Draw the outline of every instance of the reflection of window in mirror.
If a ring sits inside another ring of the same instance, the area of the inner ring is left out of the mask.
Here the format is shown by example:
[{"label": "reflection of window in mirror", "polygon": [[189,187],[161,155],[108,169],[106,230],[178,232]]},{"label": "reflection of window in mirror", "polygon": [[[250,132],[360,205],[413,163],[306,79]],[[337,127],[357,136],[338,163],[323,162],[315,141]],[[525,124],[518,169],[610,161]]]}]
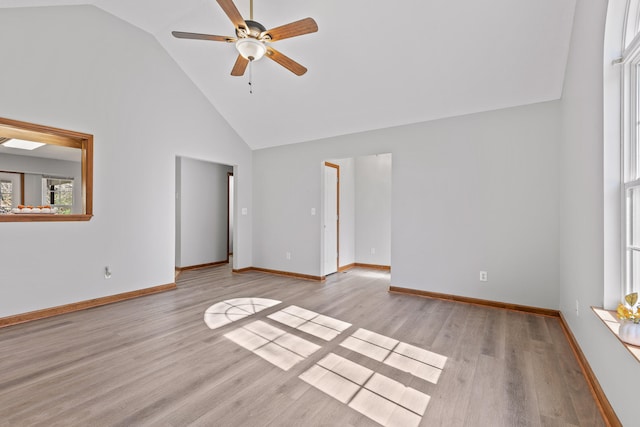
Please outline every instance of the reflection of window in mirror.
[{"label": "reflection of window in mirror", "polygon": [[0,222],[15,221],[19,222],[34,221],[88,221],[92,215],[92,149],[93,139],[92,135],[0,118],[0,217]]},{"label": "reflection of window in mirror", "polygon": [[2,196],[2,200],[0,203],[0,213],[10,213],[12,208],[15,206],[23,203],[23,195],[21,190],[23,179],[23,174],[19,173],[11,172],[0,170],[0,192]]},{"label": "reflection of window in mirror", "polygon": [[42,195],[42,204],[54,208],[58,208],[58,213],[65,214],[69,214],[73,212],[74,208],[74,199],[73,195],[74,183],[74,178],[62,178],[46,177],[42,179],[43,192]]},{"label": "reflection of window in mirror", "polygon": [[0,213],[9,213],[13,206],[13,185],[12,181],[0,179]]}]

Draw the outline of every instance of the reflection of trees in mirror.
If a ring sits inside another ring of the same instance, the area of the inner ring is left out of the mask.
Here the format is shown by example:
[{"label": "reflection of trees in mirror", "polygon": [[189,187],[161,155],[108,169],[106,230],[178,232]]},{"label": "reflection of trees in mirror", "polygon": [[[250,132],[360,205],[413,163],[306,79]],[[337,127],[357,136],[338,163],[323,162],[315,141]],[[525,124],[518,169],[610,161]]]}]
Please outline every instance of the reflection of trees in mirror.
[{"label": "reflection of trees in mirror", "polygon": [[0,213],[7,213],[11,210],[13,203],[12,198],[13,190],[11,181],[0,180]]}]

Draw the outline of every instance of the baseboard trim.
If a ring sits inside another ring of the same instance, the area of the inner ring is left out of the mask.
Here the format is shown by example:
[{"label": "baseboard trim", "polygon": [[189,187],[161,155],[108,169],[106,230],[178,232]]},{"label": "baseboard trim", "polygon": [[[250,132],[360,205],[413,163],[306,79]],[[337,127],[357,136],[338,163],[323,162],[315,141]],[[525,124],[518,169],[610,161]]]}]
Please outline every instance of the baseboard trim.
[{"label": "baseboard trim", "polygon": [[352,264],[345,265],[338,268],[338,272],[341,272],[346,271],[353,268],[363,268],[377,270],[385,271],[389,271],[391,270],[391,266],[383,265],[369,264],[361,263],[350,263]]},{"label": "baseboard trim", "polygon": [[397,293],[430,298],[459,302],[464,303],[491,307],[505,309],[539,315],[560,318],[560,312],[556,310],[534,307],[508,303],[494,301],[446,294],[406,288],[391,286],[390,285],[389,292]]},{"label": "baseboard trim", "polygon": [[[316,276],[297,273],[256,267],[245,267],[247,268],[236,269],[232,269],[232,273],[242,273],[254,271],[270,274],[297,278],[301,279],[321,282],[326,280],[326,276]],[[386,271],[390,271],[391,267],[389,266],[369,264],[355,263],[345,265],[338,268],[338,272],[342,272],[357,267]]]},{"label": "baseboard trim", "polygon": [[100,306],[167,291],[178,288],[175,283],[167,284],[118,294],[59,306],[15,315],[2,318],[0,318],[0,328],[11,326],[18,324],[46,318]]},{"label": "baseboard trim", "polygon": [[607,426],[614,427],[623,427],[600,385],[596,377],[578,343],[561,312],[559,316],[562,328],[572,350],[576,358],[601,413]]},{"label": "baseboard trim", "polygon": [[219,261],[210,263],[200,264],[183,267],[175,267],[176,271],[181,272],[189,270],[192,270],[204,268],[216,266],[227,264],[229,263],[229,260],[222,260],[224,261]]},{"label": "baseboard trim", "polygon": [[315,276],[297,273],[284,271],[274,270],[256,267],[246,267],[248,268],[237,269],[231,270],[235,273],[242,273],[249,272],[253,271],[282,276],[296,278],[300,279],[313,281],[317,281],[321,282],[325,280],[325,276]]},{"label": "baseboard trim", "polygon": [[355,263],[354,265],[355,267],[371,269],[378,270],[386,271],[390,271],[391,270],[391,266],[385,265],[367,264],[361,263]]},{"label": "baseboard trim", "polygon": [[338,272],[341,272],[349,270],[353,268],[355,268],[356,264],[355,263],[351,263],[343,266],[338,267]]}]

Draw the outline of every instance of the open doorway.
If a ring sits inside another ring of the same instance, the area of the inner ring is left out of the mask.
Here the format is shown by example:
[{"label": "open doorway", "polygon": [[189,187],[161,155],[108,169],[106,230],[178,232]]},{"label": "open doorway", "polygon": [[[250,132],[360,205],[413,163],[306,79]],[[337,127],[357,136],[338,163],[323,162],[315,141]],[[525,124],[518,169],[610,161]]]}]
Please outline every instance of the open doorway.
[{"label": "open doorway", "polygon": [[[341,159],[329,159],[323,163],[323,183],[322,200],[324,217],[322,223],[321,253],[322,257],[322,275],[326,276],[337,271],[343,271],[355,266],[359,266],[384,270],[390,270],[391,262],[391,195],[392,157],[391,153],[380,154]],[[335,238],[331,226],[335,223],[336,227]],[[336,171],[335,179],[332,175],[331,167]]]},{"label": "open doorway", "polygon": [[233,185],[233,166],[182,157],[176,157],[176,232],[175,265],[178,271],[228,263],[233,249],[234,228],[233,221],[234,190]]}]

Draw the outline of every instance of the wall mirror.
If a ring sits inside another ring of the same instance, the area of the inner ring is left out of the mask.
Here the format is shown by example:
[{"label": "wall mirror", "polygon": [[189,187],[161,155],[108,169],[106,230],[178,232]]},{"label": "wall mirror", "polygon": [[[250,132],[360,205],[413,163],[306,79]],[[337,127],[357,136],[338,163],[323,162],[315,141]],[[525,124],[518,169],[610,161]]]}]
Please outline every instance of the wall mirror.
[{"label": "wall mirror", "polygon": [[8,119],[0,118],[0,222],[67,221],[89,221],[92,216],[93,135]]}]

